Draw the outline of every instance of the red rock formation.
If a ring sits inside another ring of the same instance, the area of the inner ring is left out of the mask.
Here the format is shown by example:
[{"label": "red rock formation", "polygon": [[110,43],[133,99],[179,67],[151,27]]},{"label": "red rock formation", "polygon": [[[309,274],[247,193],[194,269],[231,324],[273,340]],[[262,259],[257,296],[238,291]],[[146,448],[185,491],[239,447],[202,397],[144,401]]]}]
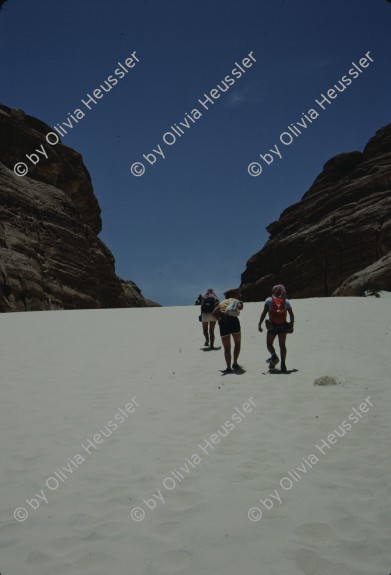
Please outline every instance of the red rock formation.
[{"label": "red rock formation", "polygon": [[[100,207],[93,191],[90,176],[82,161],[80,154],[60,143],[54,146],[46,144],[45,136],[52,128],[35,118],[25,115],[22,111],[0,106],[0,243],[0,311],[11,311],[121,307],[144,307],[152,304],[143,298],[139,289],[133,282],[125,282],[116,276],[114,259],[110,251],[97,236],[101,229]],[[49,158],[29,167],[28,177],[19,177],[14,174],[13,167],[17,161],[24,161],[26,153],[30,154],[42,144],[48,152]]]},{"label": "red rock formation", "polygon": [[240,287],[244,301],[261,301],[269,295],[271,286],[276,283],[283,283],[287,285],[289,296],[293,298],[338,295],[364,295],[365,290],[374,289],[391,290],[390,256],[391,241],[391,124],[376,132],[363,151],[338,155],[327,162],[323,170],[301,201],[287,208],[276,221],[267,227],[270,237],[265,246],[248,261],[246,269],[242,275]]}]

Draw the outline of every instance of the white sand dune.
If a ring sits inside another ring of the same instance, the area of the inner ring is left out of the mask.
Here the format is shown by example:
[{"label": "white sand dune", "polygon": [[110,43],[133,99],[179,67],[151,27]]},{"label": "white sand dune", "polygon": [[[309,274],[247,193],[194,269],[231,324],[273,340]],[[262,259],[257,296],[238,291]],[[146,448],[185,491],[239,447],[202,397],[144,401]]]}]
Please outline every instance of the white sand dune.
[{"label": "white sand dune", "polygon": [[[288,337],[288,374],[266,374],[265,334],[256,332],[262,304],[246,304],[241,316],[243,343],[240,361],[247,373],[222,376],[223,351],[202,351],[203,340],[196,307],[11,314],[2,315],[0,335],[2,358],[0,525],[0,574],[5,575],[116,575],[199,574],[332,575],[387,575],[391,572],[390,401],[391,298],[374,298],[329,298],[292,301],[296,317],[295,333]],[[341,383],[335,386],[313,386],[314,379],[323,375],[335,376]],[[343,435],[339,427],[344,420],[352,428]]]}]

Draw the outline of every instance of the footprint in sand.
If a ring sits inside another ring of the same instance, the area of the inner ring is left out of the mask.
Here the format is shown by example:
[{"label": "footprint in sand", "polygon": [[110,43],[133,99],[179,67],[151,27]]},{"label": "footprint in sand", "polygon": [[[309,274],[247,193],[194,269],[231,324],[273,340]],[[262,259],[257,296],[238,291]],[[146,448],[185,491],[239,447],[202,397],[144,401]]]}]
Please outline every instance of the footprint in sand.
[{"label": "footprint in sand", "polygon": [[160,572],[166,573],[170,573],[188,568],[191,563],[191,558],[192,556],[190,552],[183,550],[177,550],[173,551],[167,551],[162,553],[159,558],[159,566]]},{"label": "footprint in sand", "polygon": [[318,575],[318,570],[320,566],[320,558],[318,554],[312,551],[304,549],[300,549],[296,554],[296,559],[299,566],[302,570],[305,575]]},{"label": "footprint in sand", "polygon": [[314,523],[306,523],[296,528],[295,532],[299,537],[305,539],[306,543],[307,542],[315,543],[325,541],[329,539],[333,536],[333,530],[327,524],[323,523]]},{"label": "footprint in sand", "polygon": [[68,554],[69,552],[73,552],[76,548],[80,546],[80,537],[73,535],[69,536],[63,536],[52,539],[49,540],[50,548],[58,553]]},{"label": "footprint in sand", "polygon": [[53,559],[52,558],[52,557],[46,553],[40,551],[39,549],[31,551],[28,555],[28,562],[34,564],[39,564],[47,562]]},{"label": "footprint in sand", "polygon": [[227,479],[230,482],[234,482],[247,481],[261,477],[260,476],[259,465],[252,461],[246,461],[237,466],[237,469],[234,470],[227,475],[226,471],[220,473],[220,475]]},{"label": "footprint in sand", "polygon": [[200,503],[200,496],[199,492],[187,490],[186,488],[182,488],[182,490],[177,492],[169,499],[167,499],[167,503],[169,510],[176,512],[186,512],[194,508],[198,504]]},{"label": "footprint in sand", "polygon": [[163,521],[152,527],[152,532],[159,536],[171,537],[171,535],[176,534],[182,527],[182,523],[178,521]]}]

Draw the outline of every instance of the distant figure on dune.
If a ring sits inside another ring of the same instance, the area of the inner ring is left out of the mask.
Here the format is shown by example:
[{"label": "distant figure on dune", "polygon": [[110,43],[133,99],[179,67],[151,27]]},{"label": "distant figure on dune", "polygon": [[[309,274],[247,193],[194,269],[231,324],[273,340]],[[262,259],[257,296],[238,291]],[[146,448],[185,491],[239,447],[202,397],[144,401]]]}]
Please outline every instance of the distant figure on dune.
[{"label": "distant figure on dune", "polygon": [[[294,316],[291,304],[286,297],[286,289],[281,283],[272,287],[272,296],[267,298],[258,325],[258,330],[262,333],[262,324],[267,314],[269,314],[269,319],[265,322],[267,330],[267,337],[266,342],[268,351],[271,353],[271,356],[267,361],[270,370],[273,370],[279,361],[279,359],[275,351],[273,344],[275,337],[278,336],[281,358],[281,372],[287,373],[286,362],[286,357],[287,353],[286,346],[286,339],[287,333],[293,333],[294,321]],[[288,313],[291,321],[289,324],[286,320]]]},{"label": "distant figure on dune", "polygon": [[219,303],[219,300],[214,292],[213,288],[208,288],[204,296],[200,294],[196,302],[195,301],[196,305],[201,305],[201,316],[203,334],[205,338],[204,345],[213,349],[214,349],[214,345],[215,337],[214,332],[215,330],[216,318],[211,314]]},{"label": "distant figure on dune", "polygon": [[[227,366],[223,373],[231,373],[235,370],[240,370],[241,368],[237,363],[240,352],[241,344],[241,329],[238,316],[243,308],[243,302],[235,298],[229,298],[223,300],[214,311],[212,315],[218,320],[221,338],[224,349],[224,354]],[[233,360],[232,367],[231,369],[231,362],[232,358],[231,353],[231,335],[234,342]],[[226,297],[227,292],[223,293]]]}]

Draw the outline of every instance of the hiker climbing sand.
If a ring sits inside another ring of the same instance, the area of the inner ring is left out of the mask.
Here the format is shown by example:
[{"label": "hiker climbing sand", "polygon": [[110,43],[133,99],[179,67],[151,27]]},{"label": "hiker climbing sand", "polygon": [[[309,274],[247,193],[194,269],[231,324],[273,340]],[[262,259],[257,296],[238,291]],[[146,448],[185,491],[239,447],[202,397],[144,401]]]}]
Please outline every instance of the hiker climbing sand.
[{"label": "hiker climbing sand", "polygon": [[[238,362],[241,346],[241,329],[238,316],[243,308],[243,302],[235,298],[229,298],[223,300],[214,311],[212,315],[218,320],[221,338],[224,349],[224,354],[226,362],[226,368],[222,373],[233,373],[233,371],[239,371],[242,369]],[[231,351],[231,335],[234,342],[233,358],[232,369],[231,366],[232,356]],[[228,292],[223,293],[226,296]]]},{"label": "hiker climbing sand", "polygon": [[205,339],[204,345],[211,348],[209,349],[214,349],[215,334],[214,334],[216,322],[216,318],[211,314],[219,303],[219,300],[214,292],[213,288],[208,288],[204,296],[200,295],[195,303],[201,304],[201,317],[203,334]]},{"label": "hiker climbing sand", "polygon": [[[271,355],[267,361],[270,370],[273,370],[280,361],[277,355],[273,344],[276,336],[278,336],[281,358],[281,372],[287,373],[286,362],[287,349],[286,348],[286,337],[288,333],[293,333],[294,321],[294,316],[291,304],[286,297],[286,289],[281,283],[272,287],[272,296],[267,298],[258,325],[258,330],[262,333],[262,324],[268,313],[270,318],[266,320],[267,336],[266,340],[267,348]],[[286,321],[287,315],[289,313],[290,323]]]}]

